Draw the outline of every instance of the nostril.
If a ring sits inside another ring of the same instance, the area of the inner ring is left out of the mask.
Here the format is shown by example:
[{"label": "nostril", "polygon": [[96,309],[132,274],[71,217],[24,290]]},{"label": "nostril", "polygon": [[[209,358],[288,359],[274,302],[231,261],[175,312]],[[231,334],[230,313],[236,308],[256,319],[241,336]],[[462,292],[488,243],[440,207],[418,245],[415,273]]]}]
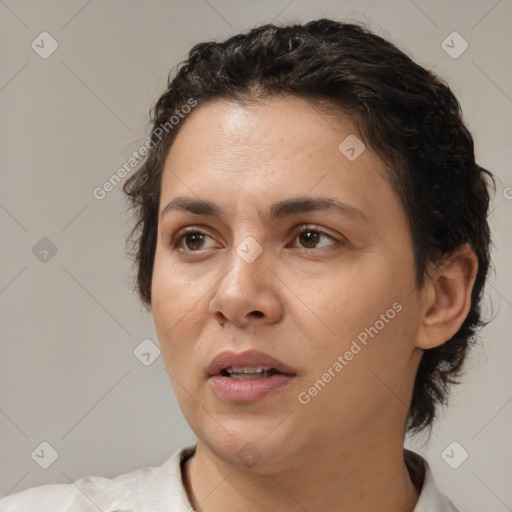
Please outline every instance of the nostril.
[{"label": "nostril", "polygon": [[255,311],[251,312],[251,315],[259,317],[262,317],[263,315],[264,314],[260,311]]}]

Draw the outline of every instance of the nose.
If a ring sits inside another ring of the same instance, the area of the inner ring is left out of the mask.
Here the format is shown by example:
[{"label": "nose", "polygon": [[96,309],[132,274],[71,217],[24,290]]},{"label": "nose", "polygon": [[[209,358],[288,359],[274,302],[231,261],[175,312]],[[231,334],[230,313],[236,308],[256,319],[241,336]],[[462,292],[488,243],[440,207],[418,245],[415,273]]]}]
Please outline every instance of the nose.
[{"label": "nose", "polygon": [[241,327],[246,327],[254,322],[271,324],[279,321],[283,313],[283,307],[279,292],[279,280],[276,274],[268,267],[264,252],[251,262],[244,260],[237,252],[233,251],[232,263],[215,288],[214,295],[210,302],[209,310],[221,326],[229,322]]}]

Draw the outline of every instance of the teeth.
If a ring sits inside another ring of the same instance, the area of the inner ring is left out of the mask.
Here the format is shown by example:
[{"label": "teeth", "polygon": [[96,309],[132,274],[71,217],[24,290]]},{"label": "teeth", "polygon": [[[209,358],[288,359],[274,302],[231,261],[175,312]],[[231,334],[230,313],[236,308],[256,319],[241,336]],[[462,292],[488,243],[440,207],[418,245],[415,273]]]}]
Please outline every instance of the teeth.
[{"label": "teeth", "polygon": [[260,366],[256,367],[231,367],[226,369],[227,373],[232,374],[234,373],[239,374],[241,373],[244,374],[258,373],[265,372],[271,369],[270,367],[263,366]]},{"label": "teeth", "polygon": [[272,375],[272,373],[270,372],[260,372],[262,373],[244,374],[231,374],[230,373],[229,378],[236,380],[242,380],[259,379],[268,377]]},{"label": "teeth", "polygon": [[268,377],[275,373],[270,367],[262,366],[256,367],[230,367],[225,370],[228,376],[233,379],[237,380],[241,380],[258,379]]}]

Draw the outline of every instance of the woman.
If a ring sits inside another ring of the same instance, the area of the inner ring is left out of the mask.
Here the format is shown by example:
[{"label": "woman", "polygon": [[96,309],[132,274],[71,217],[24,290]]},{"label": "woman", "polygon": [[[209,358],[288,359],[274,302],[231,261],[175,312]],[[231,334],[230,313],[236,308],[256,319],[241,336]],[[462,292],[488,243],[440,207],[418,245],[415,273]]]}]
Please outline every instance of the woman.
[{"label": "woman", "polygon": [[137,218],[133,234],[137,267],[137,289],[143,303],[152,311],[165,365],[184,415],[197,437],[197,445],[176,452],[162,467],[138,470],[112,479],[89,477],[68,485],[46,485],[0,500],[0,510],[213,511],[217,510],[457,511],[451,501],[436,489],[427,461],[403,447],[405,434],[430,427],[452,381],[459,373],[480,321],[479,304],[489,265],[488,180],[492,175],[475,163],[472,137],[462,121],[459,104],[447,86],[388,42],[359,26],[319,19],[308,24],[279,27],[269,24],[221,42],[196,45],[155,106],[150,149],[143,164],[124,186]]}]

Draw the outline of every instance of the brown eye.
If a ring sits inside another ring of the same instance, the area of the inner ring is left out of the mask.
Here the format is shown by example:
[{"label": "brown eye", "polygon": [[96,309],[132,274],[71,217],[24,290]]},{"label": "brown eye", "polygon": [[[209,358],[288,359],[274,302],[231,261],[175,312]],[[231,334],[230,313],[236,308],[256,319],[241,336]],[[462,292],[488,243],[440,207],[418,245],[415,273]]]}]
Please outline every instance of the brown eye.
[{"label": "brown eye", "polygon": [[207,238],[211,238],[208,234],[201,231],[193,228],[194,229],[183,230],[176,235],[173,240],[172,245],[174,249],[178,249],[187,252],[195,252],[208,247],[204,247],[205,242]]},{"label": "brown eye", "polygon": [[321,247],[316,247],[321,243],[322,239],[326,239],[332,242],[326,245],[329,246],[335,246],[344,243],[313,226],[299,226],[294,230],[293,234],[298,241],[297,247],[301,247],[305,249],[320,249],[326,246],[325,244]]},{"label": "brown eye", "polygon": [[186,247],[192,250],[195,250],[200,249],[202,244],[204,243],[204,239],[205,235],[201,233],[188,233],[183,236],[185,243]]},{"label": "brown eye", "polygon": [[304,246],[308,248],[314,248],[319,241],[320,237],[320,233],[317,231],[309,230],[305,230],[299,234],[299,239]]}]

